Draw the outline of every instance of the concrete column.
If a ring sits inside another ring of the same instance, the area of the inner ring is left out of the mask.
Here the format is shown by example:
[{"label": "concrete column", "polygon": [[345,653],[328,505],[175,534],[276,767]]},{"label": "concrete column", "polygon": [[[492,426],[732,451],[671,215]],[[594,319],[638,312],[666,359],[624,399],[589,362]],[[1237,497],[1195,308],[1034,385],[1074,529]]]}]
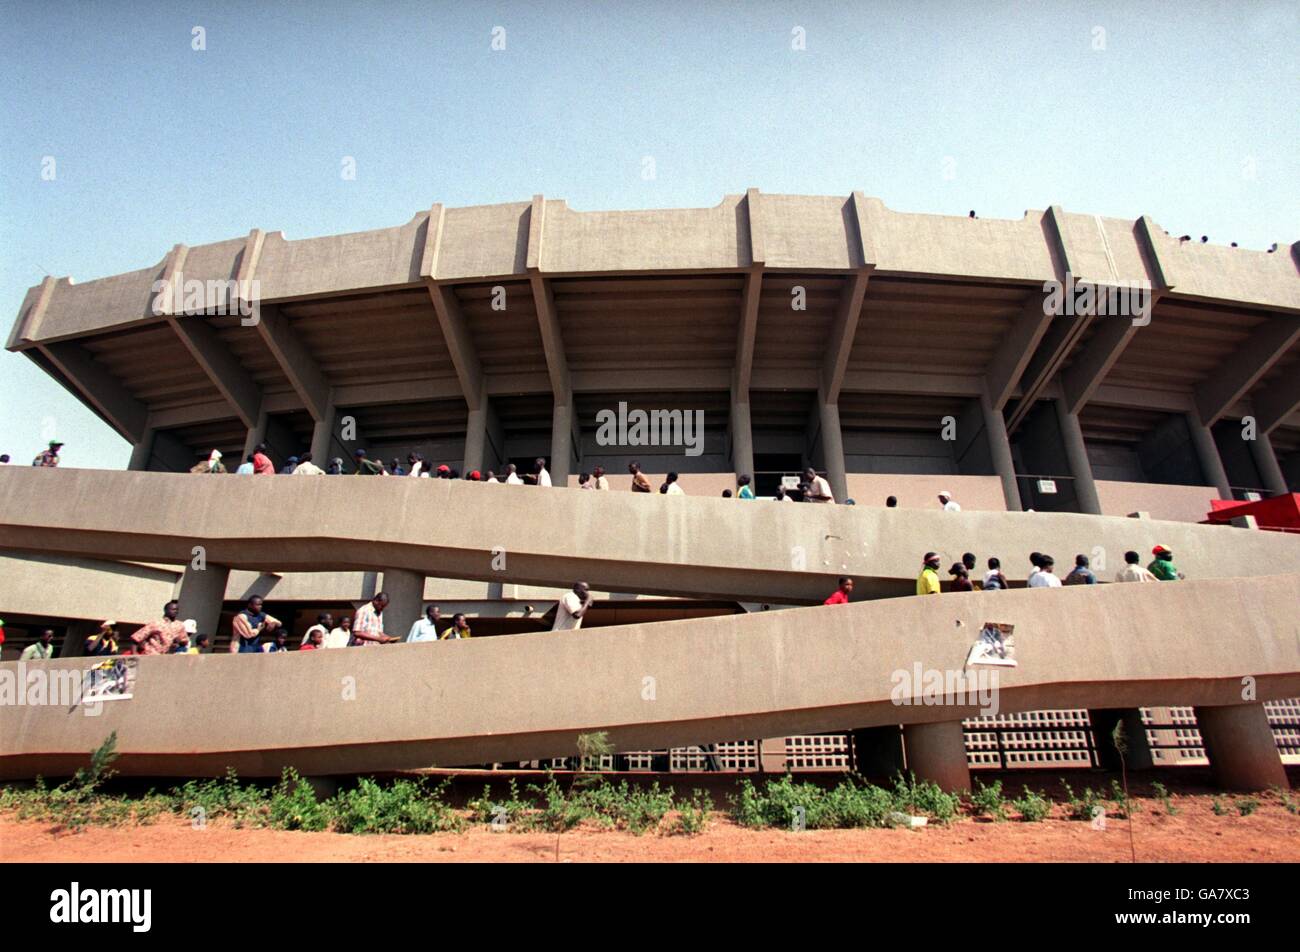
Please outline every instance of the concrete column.
[{"label": "concrete column", "polygon": [[990,453],[995,471],[1000,479],[1007,511],[1022,511],[1023,507],[1016,478],[1014,462],[1004,419],[1002,412],[995,407],[985,393],[980,399],[982,415]]},{"label": "concrete column", "polygon": [[1140,710],[1136,708],[1122,709],[1097,709],[1088,711],[1101,767],[1108,770],[1120,770],[1121,755],[1113,740],[1116,726],[1122,722],[1126,751],[1123,757],[1124,764],[1130,769],[1149,769],[1155,766],[1152,752],[1148,743],[1146,729],[1143,724]]},{"label": "concrete column", "polygon": [[337,415],[335,408],[331,404],[326,410],[322,419],[314,423],[310,449],[314,464],[328,471],[329,462],[333,457],[333,431],[335,426]]},{"label": "concrete column", "polygon": [[1289,783],[1262,703],[1256,702],[1229,706],[1195,707],[1195,714],[1216,784],[1225,789],[1252,791],[1277,787],[1289,790]]},{"label": "concrete column", "polygon": [[215,641],[230,571],[229,567],[207,564],[200,571],[190,564],[185,567],[175,598],[180,602],[179,615],[181,619],[193,618],[196,622],[199,634],[208,634]]},{"label": "concrete column", "polygon": [[66,627],[66,631],[62,643],[57,651],[56,658],[70,658],[84,656],[85,640],[99,630],[99,621],[79,620],[71,620]]},{"label": "concrete column", "polygon": [[1220,499],[1229,500],[1233,499],[1229,481],[1219,453],[1210,429],[1202,424],[1198,415],[1193,412],[1187,412],[1186,419],[1194,449],[1205,480],[1216,487]]},{"label": "concrete column", "polygon": [[843,503],[848,496],[847,478],[841,427],[837,404],[820,403],[818,408],[820,420],[822,455],[829,483],[836,502]]},{"label": "concrete column", "polygon": [[1055,405],[1064,447],[1074,483],[1076,498],[1081,512],[1089,514],[1101,514],[1101,507],[1077,414],[1071,413],[1064,399],[1058,398],[1053,401]]},{"label": "concrete column", "polygon": [[920,780],[932,781],[947,791],[972,788],[961,720],[904,725],[903,734],[908,772]]},{"label": "concrete column", "polygon": [[1290,491],[1267,433],[1258,432],[1254,440],[1246,441],[1265,487],[1272,495],[1285,495]]},{"label": "concrete column", "polygon": [[269,418],[268,413],[264,410],[259,412],[256,424],[248,430],[242,456],[237,465],[241,464],[251,455],[259,444],[265,442]]},{"label": "concrete column", "polygon": [[902,731],[898,724],[859,729],[852,732],[854,755],[854,769],[860,774],[868,777],[890,779],[903,772],[905,767]]},{"label": "concrete column", "polygon": [[140,441],[134,445],[127,468],[131,471],[146,471],[149,465],[156,431],[151,427],[146,427]]},{"label": "concrete column", "polygon": [[566,486],[572,467],[572,405],[556,403],[553,408],[550,472],[553,484],[561,487]]},{"label": "concrete column", "polygon": [[389,596],[389,604],[383,614],[384,632],[388,634],[404,638],[414,623],[423,613],[423,594],[425,579],[423,574],[406,570],[385,570],[383,574],[382,590]]},{"label": "concrete column", "polygon": [[734,475],[749,475],[752,479],[754,472],[754,460],[750,405],[746,403],[732,403],[730,424],[731,434],[731,450]]},{"label": "concrete column", "polygon": [[487,425],[488,410],[485,404],[476,409],[469,410],[467,415],[465,445],[463,455],[462,473],[466,474],[474,470],[484,472],[486,448],[488,440]]}]

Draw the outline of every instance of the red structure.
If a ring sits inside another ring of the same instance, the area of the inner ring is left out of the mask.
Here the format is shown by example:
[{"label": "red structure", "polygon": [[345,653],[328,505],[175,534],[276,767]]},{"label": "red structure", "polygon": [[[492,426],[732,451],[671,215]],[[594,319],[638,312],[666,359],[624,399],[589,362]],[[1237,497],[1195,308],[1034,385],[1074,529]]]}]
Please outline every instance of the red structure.
[{"label": "red structure", "polygon": [[1225,524],[1237,517],[1247,515],[1255,517],[1259,528],[1277,531],[1300,533],[1300,494],[1293,493],[1250,502],[1227,500],[1212,500],[1212,511],[1207,514],[1206,523]]}]

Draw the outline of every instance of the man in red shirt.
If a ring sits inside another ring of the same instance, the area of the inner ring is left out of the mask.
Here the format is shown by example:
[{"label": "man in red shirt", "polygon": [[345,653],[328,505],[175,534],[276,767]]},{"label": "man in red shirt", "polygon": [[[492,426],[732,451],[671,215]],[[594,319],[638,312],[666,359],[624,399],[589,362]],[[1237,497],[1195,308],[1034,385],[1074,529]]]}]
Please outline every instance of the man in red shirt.
[{"label": "man in red shirt", "polygon": [[263,442],[256,447],[253,459],[254,471],[254,475],[275,475],[275,467],[268,455],[268,446]]},{"label": "man in red shirt", "polygon": [[838,587],[836,591],[825,600],[824,604],[828,605],[841,604],[846,604],[850,601],[849,597],[853,590],[854,584],[851,577],[840,577],[838,581]]},{"label": "man in red shirt", "polygon": [[143,626],[130,636],[135,645],[137,654],[145,655],[166,654],[170,653],[172,646],[185,632],[184,622],[177,619],[179,604],[175,599],[164,605],[163,619]]}]

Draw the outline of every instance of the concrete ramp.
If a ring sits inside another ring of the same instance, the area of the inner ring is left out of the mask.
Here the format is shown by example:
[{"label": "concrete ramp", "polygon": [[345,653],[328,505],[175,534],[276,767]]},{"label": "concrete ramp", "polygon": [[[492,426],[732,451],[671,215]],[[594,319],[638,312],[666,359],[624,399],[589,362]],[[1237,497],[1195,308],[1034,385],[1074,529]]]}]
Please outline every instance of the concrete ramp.
[{"label": "concrete ramp", "polygon": [[[1232,705],[1300,695],[1300,574],[1263,577],[916,597],[675,622],[451,642],[273,655],[168,656],[140,658],[134,699],[105,703],[96,711],[74,705],[0,705],[0,778],[69,774],[113,730],[117,735],[124,774],[163,776],[220,775],[230,766],[246,776],[274,776],[287,764],[314,776],[573,755],[579,734],[607,730],[615,749],[642,749],[883,725],[952,722],[984,712],[980,703],[996,703],[998,712],[1068,708],[1127,708],[1152,705]],[[926,696],[926,679],[959,673],[985,619],[1014,624],[1019,667],[998,670],[995,693],[981,700],[944,689]],[[24,673],[85,670],[87,659],[28,665]],[[17,663],[0,664],[0,691],[20,677]],[[164,498],[156,516],[142,515],[146,524],[179,518]]]},{"label": "concrete ramp", "polygon": [[334,477],[278,479],[7,467],[0,469],[0,548],[64,556],[187,563],[200,545],[209,564],[266,571],[410,570],[427,576],[567,587],[582,578],[599,590],[765,602],[821,602],[843,573],[856,577],[859,597],[911,594],[924,551],[937,550],[949,564],[966,551],[1000,557],[1009,576],[1024,579],[1031,550],[1051,553],[1063,573],[1078,552],[1092,556],[1103,579],[1113,578],[1128,548],[1147,554],[1156,542],[1172,547],[1180,569],[1197,579],[1300,572],[1300,537],[1226,527],[1072,514],[895,510],[523,487],[428,479]]}]

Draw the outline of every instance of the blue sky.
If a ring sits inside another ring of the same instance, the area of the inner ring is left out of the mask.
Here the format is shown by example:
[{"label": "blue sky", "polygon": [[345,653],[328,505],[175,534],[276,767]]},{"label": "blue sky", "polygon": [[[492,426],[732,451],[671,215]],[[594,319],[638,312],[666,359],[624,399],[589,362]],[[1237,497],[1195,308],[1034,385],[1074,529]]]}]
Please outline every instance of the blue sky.
[{"label": "blue sky", "polygon": [[[858,188],[899,210],[1012,218],[1055,203],[1075,211],[1131,218],[1147,213],[1168,230],[1259,248],[1300,238],[1299,15],[1295,3],[795,3],[322,3],[102,3],[0,2],[0,320],[6,339],[27,289],[49,274],[85,280],[155,264],[176,241],[194,245],[243,235],[256,226],[297,238],[397,225],[436,201],[456,205],[526,200],[539,191],[582,210],[707,206],[751,186],[770,192],[843,195]],[[0,353],[0,450],[26,464],[52,435],[65,440],[64,465],[124,468],[128,445],[23,356]],[[356,159],[355,181],[339,175],[344,156]],[[44,157],[56,160],[56,179],[41,179]],[[505,28],[505,50],[491,49],[495,27]],[[192,49],[195,26],[205,31],[206,51]],[[791,49],[796,27],[806,36],[806,50]],[[654,158],[655,179],[641,177],[646,156]]]}]

